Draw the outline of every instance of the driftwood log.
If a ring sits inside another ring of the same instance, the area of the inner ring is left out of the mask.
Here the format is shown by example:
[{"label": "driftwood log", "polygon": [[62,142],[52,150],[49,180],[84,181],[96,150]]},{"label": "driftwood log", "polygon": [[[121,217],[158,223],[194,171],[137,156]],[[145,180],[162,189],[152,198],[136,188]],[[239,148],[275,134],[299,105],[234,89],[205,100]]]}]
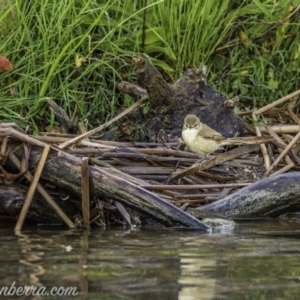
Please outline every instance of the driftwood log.
[{"label": "driftwood log", "polygon": [[[167,226],[183,225],[207,231],[209,227],[190,215],[152,193],[136,185],[121,178],[106,172],[105,168],[89,166],[89,171],[93,192],[93,196],[99,196],[103,198],[112,199],[116,200],[135,210],[144,213],[163,224]],[[48,182],[68,192],[76,198],[81,200],[82,195],[81,184],[81,160],[73,156],[63,155],[59,155],[53,152],[49,155],[41,177]],[[42,151],[38,148],[35,148],[31,151],[28,163],[30,171],[36,168]],[[14,171],[14,167],[8,159],[5,165],[6,170]],[[18,157],[22,157],[21,151],[16,153]]]},{"label": "driftwood log", "polygon": [[[28,190],[27,186],[17,183],[9,184],[1,183],[0,188],[0,211],[1,211],[9,215],[17,217],[19,214]],[[57,223],[61,223],[61,219],[59,215],[55,212],[47,202],[40,197],[36,192],[27,215],[27,219],[32,221],[36,223],[36,222]],[[70,202],[64,201],[57,197],[55,200],[58,205],[72,218],[76,213],[76,209]]]},{"label": "driftwood log", "polygon": [[[157,69],[147,60],[141,57],[134,56],[133,61],[137,68],[137,82],[142,88],[138,87],[131,83],[123,82],[119,83],[119,89],[136,98],[147,95],[149,98],[148,103],[138,109],[127,116],[118,123],[118,128],[114,135],[114,140],[125,141],[151,141],[166,142],[174,140],[175,137],[180,137],[184,119],[187,114],[194,114],[200,117],[201,121],[219,132],[226,137],[232,137],[236,135],[243,135],[244,127],[244,121],[234,114],[233,109],[235,101],[228,99],[217,91],[214,90],[208,85],[206,77],[201,69],[190,69],[185,72],[182,77],[173,84],[167,83]],[[147,106],[146,110],[143,108]]]},{"label": "driftwood log", "polygon": [[197,216],[197,211],[205,211],[220,215],[225,217],[234,218],[268,217],[277,217],[285,213],[300,210],[300,172],[289,172],[291,173],[282,174],[265,178],[239,190],[223,199],[196,209],[190,209],[189,212],[195,216]]}]

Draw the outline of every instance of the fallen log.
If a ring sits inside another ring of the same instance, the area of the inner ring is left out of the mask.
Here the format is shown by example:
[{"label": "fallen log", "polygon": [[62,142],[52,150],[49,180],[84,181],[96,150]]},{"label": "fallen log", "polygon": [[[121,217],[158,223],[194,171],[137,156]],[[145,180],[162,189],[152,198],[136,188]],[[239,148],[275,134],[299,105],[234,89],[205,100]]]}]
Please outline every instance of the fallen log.
[{"label": "fallen log", "polygon": [[[18,216],[22,207],[25,198],[27,193],[27,189],[24,185],[14,182],[16,183],[10,184],[1,183],[0,188],[0,210],[11,216]],[[29,210],[27,214],[27,219],[36,222],[61,223],[61,219],[59,215],[55,212],[48,203],[47,204],[37,192],[34,196]],[[66,201],[63,201],[57,198],[55,200],[62,209],[71,217],[75,216],[76,211],[72,204]]]},{"label": "fallen log", "polygon": [[[109,199],[113,199],[123,204],[147,215],[167,226],[174,226],[178,224],[207,231],[209,227],[165,200],[150,192],[140,187],[121,178],[106,172],[105,168],[89,166],[90,177],[94,192],[93,197],[97,195]],[[67,191],[79,199],[81,199],[81,160],[73,156],[59,154],[52,152],[48,157],[43,170],[41,177],[48,182]],[[39,160],[41,153],[40,148],[33,148],[30,154],[28,165],[30,170],[35,169]],[[8,159],[4,167],[10,171],[14,169],[10,161]],[[22,152],[19,151],[15,154],[19,157],[22,157]]]},{"label": "fallen log", "polygon": [[197,216],[197,211],[206,211],[226,217],[233,218],[265,217],[277,217],[285,213],[300,210],[300,172],[292,172],[290,173],[282,174],[263,179],[243,188],[236,192],[222,199],[210,204],[194,209],[189,209],[189,212],[195,216]]}]

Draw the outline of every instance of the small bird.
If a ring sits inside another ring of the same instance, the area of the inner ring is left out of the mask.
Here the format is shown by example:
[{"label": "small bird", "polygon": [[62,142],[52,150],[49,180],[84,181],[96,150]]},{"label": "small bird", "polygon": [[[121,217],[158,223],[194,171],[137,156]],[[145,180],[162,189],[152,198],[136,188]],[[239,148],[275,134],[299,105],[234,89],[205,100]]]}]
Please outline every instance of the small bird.
[{"label": "small bird", "polygon": [[213,152],[221,146],[235,144],[258,144],[268,142],[273,140],[273,137],[254,137],[232,138],[226,138],[216,131],[205,124],[200,122],[200,120],[195,114],[190,114],[185,117],[182,132],[182,136],[183,140],[190,150],[203,155],[207,156]]}]

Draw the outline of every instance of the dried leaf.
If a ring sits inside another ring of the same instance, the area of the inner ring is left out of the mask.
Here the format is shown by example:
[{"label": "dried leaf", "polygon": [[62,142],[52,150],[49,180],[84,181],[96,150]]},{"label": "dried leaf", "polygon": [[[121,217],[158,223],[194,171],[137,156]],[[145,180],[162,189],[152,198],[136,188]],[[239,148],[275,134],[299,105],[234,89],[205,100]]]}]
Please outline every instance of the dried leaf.
[{"label": "dried leaf", "polygon": [[9,71],[13,70],[13,66],[9,60],[4,56],[0,55],[0,71]]}]

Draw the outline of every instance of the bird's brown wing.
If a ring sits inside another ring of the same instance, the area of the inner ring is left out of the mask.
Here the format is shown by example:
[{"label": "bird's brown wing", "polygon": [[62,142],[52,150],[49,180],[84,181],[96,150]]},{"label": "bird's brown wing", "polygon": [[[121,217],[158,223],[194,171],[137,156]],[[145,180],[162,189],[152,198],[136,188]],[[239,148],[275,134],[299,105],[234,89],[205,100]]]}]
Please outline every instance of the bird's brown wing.
[{"label": "bird's brown wing", "polygon": [[218,141],[224,140],[226,138],[223,136],[218,132],[211,128],[205,124],[202,123],[202,127],[198,134],[202,137],[205,138],[212,139]]}]

